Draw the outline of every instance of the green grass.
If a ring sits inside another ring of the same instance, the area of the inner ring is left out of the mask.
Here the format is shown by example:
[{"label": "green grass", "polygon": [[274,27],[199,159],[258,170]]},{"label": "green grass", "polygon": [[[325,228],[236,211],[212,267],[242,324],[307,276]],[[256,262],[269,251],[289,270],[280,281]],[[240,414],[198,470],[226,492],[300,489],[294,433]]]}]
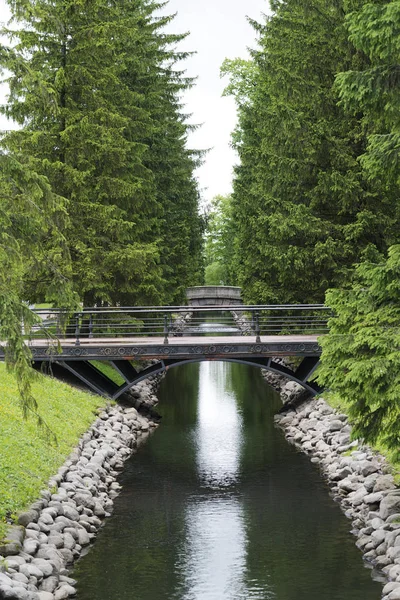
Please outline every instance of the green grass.
[{"label": "green grass", "polygon": [[112,365],[107,362],[101,361],[90,361],[94,366],[115,383],[118,385],[121,385],[125,383],[125,379],[116,371]]},{"label": "green grass", "polygon": [[38,429],[34,418],[23,419],[19,405],[17,388],[14,376],[6,371],[5,365],[0,362],[0,540],[4,537],[7,527],[5,520],[6,516],[16,517],[17,513],[23,511],[38,498],[51,475],[55,474],[77,443],[79,438],[88,428],[94,420],[96,409],[106,403],[105,399],[73,388],[52,378],[38,374],[33,387],[34,395],[38,402],[39,412],[57,438],[58,444],[52,444]]},{"label": "green grass", "polygon": [[35,304],[34,307],[36,309],[49,309],[53,307],[53,305],[48,303],[38,303],[40,304]]}]

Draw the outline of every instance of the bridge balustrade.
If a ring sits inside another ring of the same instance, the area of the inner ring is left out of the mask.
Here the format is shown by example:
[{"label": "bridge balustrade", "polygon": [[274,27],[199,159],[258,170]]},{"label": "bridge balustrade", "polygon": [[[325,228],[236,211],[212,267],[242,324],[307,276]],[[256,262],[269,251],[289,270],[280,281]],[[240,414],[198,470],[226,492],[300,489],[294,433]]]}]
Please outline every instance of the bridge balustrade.
[{"label": "bridge balustrade", "polygon": [[74,339],[77,347],[85,340],[127,339],[163,337],[163,343],[167,344],[171,336],[191,336],[195,334],[213,336],[234,336],[241,335],[254,336],[258,342],[262,336],[315,335],[321,335],[328,332],[328,320],[331,315],[330,308],[316,303],[315,305],[266,305],[205,307],[181,306],[149,307],[89,307],[73,314],[68,313],[61,309],[38,309],[34,311],[38,318],[38,324],[26,335],[26,339]]}]

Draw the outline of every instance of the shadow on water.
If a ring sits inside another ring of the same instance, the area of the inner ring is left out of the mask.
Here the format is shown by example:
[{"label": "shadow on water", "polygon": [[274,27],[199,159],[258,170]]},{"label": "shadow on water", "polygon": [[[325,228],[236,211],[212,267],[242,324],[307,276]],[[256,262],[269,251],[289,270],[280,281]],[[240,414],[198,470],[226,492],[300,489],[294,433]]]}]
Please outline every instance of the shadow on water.
[{"label": "shadow on water", "polygon": [[115,510],[88,555],[78,563],[74,575],[78,581],[78,600],[379,600],[381,585],[372,581],[349,532],[350,524],[330,497],[326,486],[316,469],[306,457],[287,444],[281,432],[274,428],[273,415],[280,406],[279,396],[263,382],[258,370],[242,365],[218,362],[185,365],[170,371],[161,386],[159,410],[163,415],[162,424],[146,445],[128,463],[120,479],[123,489],[115,504]]}]

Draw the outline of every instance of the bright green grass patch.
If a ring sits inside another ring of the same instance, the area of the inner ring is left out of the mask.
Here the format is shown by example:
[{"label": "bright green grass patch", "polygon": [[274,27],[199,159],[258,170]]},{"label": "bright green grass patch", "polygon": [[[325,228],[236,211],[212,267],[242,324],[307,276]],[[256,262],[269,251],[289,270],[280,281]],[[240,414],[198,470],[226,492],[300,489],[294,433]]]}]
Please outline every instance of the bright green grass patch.
[{"label": "bright green grass patch", "polygon": [[36,309],[49,309],[53,307],[53,305],[49,303],[38,303],[40,304],[35,304],[34,307]]},{"label": "bright green grass patch", "polygon": [[55,379],[38,374],[33,387],[33,393],[39,404],[39,412],[57,438],[57,445],[51,443],[38,429],[34,418],[23,420],[19,404],[16,382],[14,376],[6,371],[5,365],[0,362],[0,540],[6,532],[5,516],[15,517],[17,513],[25,509],[36,499],[48,480],[59,468],[77,443],[79,438],[88,428],[94,420],[96,408],[105,405],[106,399],[76,389]]},{"label": "bright green grass patch", "polygon": [[125,383],[125,379],[118,373],[112,365],[107,362],[101,361],[90,361],[95,367],[115,383],[118,385],[121,385]]}]

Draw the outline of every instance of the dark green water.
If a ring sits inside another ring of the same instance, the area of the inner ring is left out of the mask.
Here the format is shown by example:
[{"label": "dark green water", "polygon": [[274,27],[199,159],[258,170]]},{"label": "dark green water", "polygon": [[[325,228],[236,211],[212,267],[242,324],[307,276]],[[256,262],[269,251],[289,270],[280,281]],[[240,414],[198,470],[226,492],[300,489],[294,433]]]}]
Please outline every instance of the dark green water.
[{"label": "dark green water", "polygon": [[163,415],[162,424],[148,442],[129,462],[120,480],[124,489],[115,503],[115,512],[100,533],[93,548],[77,565],[73,576],[78,580],[78,600],[379,600],[382,586],[373,581],[349,532],[350,523],[329,496],[327,488],[316,469],[306,457],[287,444],[281,432],[273,427],[273,414],[280,405],[279,398],[264,382],[256,369],[239,365],[215,362],[189,365],[171,370],[161,385],[159,410]]}]

